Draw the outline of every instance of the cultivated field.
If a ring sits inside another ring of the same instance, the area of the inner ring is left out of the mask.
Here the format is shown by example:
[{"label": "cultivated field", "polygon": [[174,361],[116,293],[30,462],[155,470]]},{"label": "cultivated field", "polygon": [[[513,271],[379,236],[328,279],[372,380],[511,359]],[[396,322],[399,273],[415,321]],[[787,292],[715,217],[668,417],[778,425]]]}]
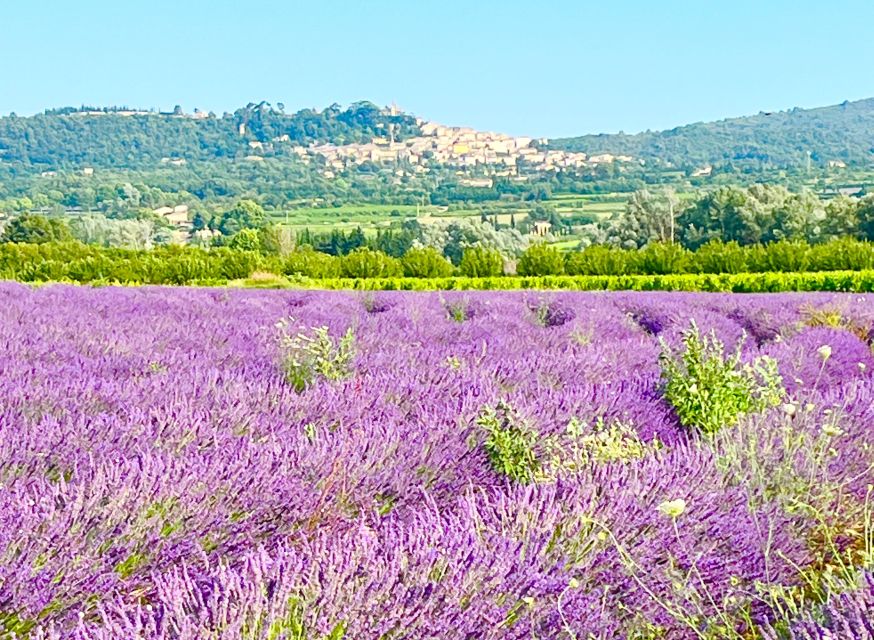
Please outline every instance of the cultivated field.
[{"label": "cultivated field", "polygon": [[[511,225],[511,219],[518,224],[526,219],[533,205],[529,202],[507,201],[490,201],[475,206],[449,208],[445,206],[421,205],[347,204],[335,207],[316,207],[304,206],[271,213],[271,222],[285,224],[296,230],[308,229],[312,232],[329,232],[335,229],[350,230],[360,227],[366,234],[373,234],[379,229],[385,229],[404,220],[415,219],[424,225],[445,219],[479,217],[483,212],[491,219],[496,217],[500,225]],[[599,219],[605,219],[625,209],[629,193],[607,193],[598,195],[558,194],[543,203],[554,208],[559,215],[568,216],[583,213],[590,214]],[[574,247],[580,239],[575,236]]]},{"label": "cultivated field", "polygon": [[872,518],[874,391],[874,299],[859,295],[515,292],[376,293],[150,288],[29,287],[8,283],[0,286],[0,635],[46,639],[422,639],[871,638],[874,601]]}]

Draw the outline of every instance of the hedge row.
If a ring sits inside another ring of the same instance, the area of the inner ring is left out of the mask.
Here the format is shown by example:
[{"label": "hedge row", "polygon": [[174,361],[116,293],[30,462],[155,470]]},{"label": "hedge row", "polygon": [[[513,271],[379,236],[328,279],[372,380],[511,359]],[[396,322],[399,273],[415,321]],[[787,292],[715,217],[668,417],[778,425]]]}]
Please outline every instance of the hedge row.
[{"label": "hedge row", "polygon": [[407,290],[416,291],[439,290],[505,290],[528,289],[596,291],[600,290],[734,292],[739,293],[754,293],[800,291],[821,291],[865,293],[874,292],[874,270],[804,273],[683,274],[669,275],[575,276],[504,277],[478,278],[458,277],[436,278],[375,278],[361,279],[339,278],[317,279],[300,278],[289,280],[286,286],[303,288],[370,290]]},{"label": "hedge row", "polygon": [[[328,269],[313,277],[300,268],[302,264],[312,265],[328,256],[310,251],[297,252],[285,258],[263,256],[254,252],[217,248],[209,250],[173,247],[144,251],[97,248],[76,243],[35,245],[0,243],[0,278],[28,282],[66,282],[104,284],[200,284],[223,285],[233,281],[248,286],[378,290],[519,289],[721,291],[730,292],[825,291],[874,292],[874,269],[751,273],[640,275],[550,275],[473,277],[444,275],[446,270],[422,260],[423,273],[438,272],[440,277],[403,277],[385,265],[381,255],[362,254],[349,257],[340,274]],[[342,277],[359,271],[365,272],[368,277]],[[251,277],[265,271],[266,277]]]}]

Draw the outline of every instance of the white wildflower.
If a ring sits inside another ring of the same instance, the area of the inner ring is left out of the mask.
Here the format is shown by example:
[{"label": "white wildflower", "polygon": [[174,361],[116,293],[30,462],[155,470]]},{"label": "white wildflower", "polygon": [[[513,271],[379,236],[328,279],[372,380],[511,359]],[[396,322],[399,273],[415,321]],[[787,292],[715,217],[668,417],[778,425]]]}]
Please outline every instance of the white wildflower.
[{"label": "white wildflower", "polygon": [[665,501],[658,505],[658,510],[665,515],[672,518],[676,518],[683,514],[687,506],[684,499],[676,499],[669,501]]},{"label": "white wildflower", "polygon": [[827,424],[822,426],[822,433],[827,436],[831,437],[840,436],[843,432],[840,428],[833,424]]}]

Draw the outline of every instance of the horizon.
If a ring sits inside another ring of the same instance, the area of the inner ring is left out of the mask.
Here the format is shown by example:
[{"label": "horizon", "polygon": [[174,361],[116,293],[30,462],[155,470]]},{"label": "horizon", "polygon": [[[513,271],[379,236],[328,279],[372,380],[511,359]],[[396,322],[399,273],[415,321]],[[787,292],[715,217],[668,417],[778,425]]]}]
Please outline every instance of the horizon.
[{"label": "horizon", "polygon": [[158,0],[149,7],[118,5],[107,0],[86,0],[49,9],[17,3],[0,11],[9,34],[0,42],[0,57],[25,63],[9,66],[1,81],[0,113],[35,114],[56,106],[125,104],[170,110],[175,104],[220,113],[248,104],[251,95],[286,104],[289,112],[367,99],[381,105],[395,102],[401,109],[435,122],[518,135],[554,138],[603,133],[654,131],[770,111],[827,106],[874,96],[874,89],[860,85],[874,48],[864,29],[874,18],[874,6],[859,0],[844,0],[826,7],[812,0],[792,3],[781,0],[765,7],[748,0],[715,10],[682,0],[672,0],[655,7],[637,0],[603,6],[580,6],[568,0],[537,4],[527,2],[481,3],[472,7],[454,0],[438,8],[422,4],[378,0],[365,6],[318,5],[267,0],[253,10],[227,1],[176,3]]}]

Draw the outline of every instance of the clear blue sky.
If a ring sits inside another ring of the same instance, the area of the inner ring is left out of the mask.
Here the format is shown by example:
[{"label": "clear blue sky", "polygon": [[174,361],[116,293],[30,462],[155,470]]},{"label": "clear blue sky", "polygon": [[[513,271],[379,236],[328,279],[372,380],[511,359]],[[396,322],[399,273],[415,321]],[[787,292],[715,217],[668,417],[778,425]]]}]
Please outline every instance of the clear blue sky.
[{"label": "clear blue sky", "polygon": [[0,17],[0,113],[30,114],[51,107],[86,104],[213,110],[220,113],[260,99],[285,103],[288,110],[368,99],[384,105],[394,100],[404,109],[435,121],[519,134],[550,136],[666,128],[685,123],[787,108],[820,106],[874,95],[874,36],[874,0],[531,0],[400,1],[260,0],[252,2],[217,0],[1,0]]}]

